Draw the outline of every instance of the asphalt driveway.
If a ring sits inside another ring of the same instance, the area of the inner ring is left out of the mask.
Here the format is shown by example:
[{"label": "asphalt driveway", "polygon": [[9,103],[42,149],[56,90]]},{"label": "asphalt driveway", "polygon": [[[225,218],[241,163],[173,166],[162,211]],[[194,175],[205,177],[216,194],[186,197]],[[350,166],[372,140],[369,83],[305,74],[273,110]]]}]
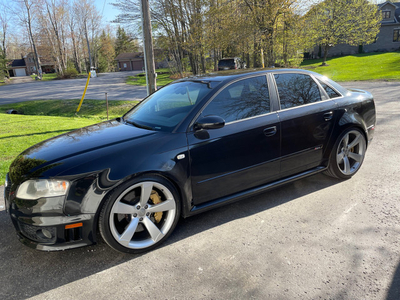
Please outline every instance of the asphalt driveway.
[{"label": "asphalt driveway", "polygon": [[400,120],[400,83],[374,82],[342,84],[368,90],[375,94],[378,118],[374,141],[369,148],[362,168],[351,180],[339,181],[320,174],[296,182],[263,194],[180,221],[176,230],[162,247],[141,255],[125,255],[112,250],[102,242],[97,245],[60,252],[40,252],[28,248],[18,242],[9,218],[5,211],[2,197],[0,197],[0,299],[97,299],[282,299],[399,299],[400,291],[400,140],[399,136]]},{"label": "asphalt driveway", "polygon": [[[81,99],[87,79],[67,79],[69,80],[38,81],[0,86],[0,104],[4,104],[17,102],[34,100],[63,99]],[[90,80],[85,99],[105,100],[105,92],[108,92],[108,100],[140,100],[147,96],[146,87],[129,85],[125,84],[126,77],[142,72],[136,71],[126,72],[102,73],[97,77]]]}]

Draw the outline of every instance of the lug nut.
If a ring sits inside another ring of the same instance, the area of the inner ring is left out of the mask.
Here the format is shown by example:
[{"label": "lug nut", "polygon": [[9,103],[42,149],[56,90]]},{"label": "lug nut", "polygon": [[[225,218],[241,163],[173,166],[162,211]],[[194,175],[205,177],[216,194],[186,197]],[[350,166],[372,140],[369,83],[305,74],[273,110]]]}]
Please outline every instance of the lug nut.
[{"label": "lug nut", "polygon": [[150,215],[149,211],[147,214],[146,212],[146,216],[150,216]]},{"label": "lug nut", "polygon": [[143,221],[143,218],[140,218],[139,221]]},{"label": "lug nut", "polygon": [[137,216],[136,212],[134,215],[133,213],[133,217],[137,217]]},{"label": "lug nut", "polygon": [[145,209],[148,209],[148,205],[147,206],[146,204]]},{"label": "lug nut", "polygon": [[136,205],[136,209],[138,209],[139,211],[140,207],[139,204],[137,207]]}]

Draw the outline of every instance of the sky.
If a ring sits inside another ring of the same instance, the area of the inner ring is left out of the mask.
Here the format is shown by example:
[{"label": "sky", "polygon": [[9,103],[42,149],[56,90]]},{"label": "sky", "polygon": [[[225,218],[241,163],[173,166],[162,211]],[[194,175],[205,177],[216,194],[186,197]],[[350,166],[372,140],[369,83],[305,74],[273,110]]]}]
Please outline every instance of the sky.
[{"label": "sky", "polygon": [[120,13],[118,9],[111,5],[111,3],[115,3],[115,0],[95,0],[94,2],[97,8],[102,15],[105,22],[108,23],[115,19],[116,15],[117,15]]}]

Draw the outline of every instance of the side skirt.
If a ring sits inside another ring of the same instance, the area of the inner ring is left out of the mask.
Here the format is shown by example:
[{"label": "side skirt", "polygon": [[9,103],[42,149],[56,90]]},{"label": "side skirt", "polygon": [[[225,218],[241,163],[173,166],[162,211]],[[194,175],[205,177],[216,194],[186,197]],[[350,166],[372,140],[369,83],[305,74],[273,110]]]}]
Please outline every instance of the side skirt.
[{"label": "side skirt", "polygon": [[206,211],[231,203],[241,200],[280,186],[321,172],[327,169],[327,167],[320,166],[310,170],[282,179],[275,181],[271,183],[254,188],[241,192],[228,196],[224,197],[205,203],[193,207],[189,212],[185,212],[184,217],[189,217],[200,213]]}]

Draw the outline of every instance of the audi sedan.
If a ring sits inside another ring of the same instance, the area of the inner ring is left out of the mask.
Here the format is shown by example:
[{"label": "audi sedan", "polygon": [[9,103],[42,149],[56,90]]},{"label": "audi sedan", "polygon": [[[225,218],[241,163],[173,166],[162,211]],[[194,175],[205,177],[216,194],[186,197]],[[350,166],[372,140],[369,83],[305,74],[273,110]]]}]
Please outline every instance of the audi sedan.
[{"label": "audi sedan", "polygon": [[95,243],[98,230],[105,241],[115,250],[131,253],[137,253],[158,247],[172,233],[180,217],[186,217],[260,193],[289,182],[322,172],[340,179],[349,179],[360,169],[368,147],[373,137],[376,119],[373,96],[365,91],[345,88],[321,75],[303,70],[275,70],[187,78],[174,82],[152,94],[122,117],[73,131],[42,142],[24,151],[12,162],[6,181],[5,196],[6,206],[19,238],[25,245],[47,251],[73,248]]}]

